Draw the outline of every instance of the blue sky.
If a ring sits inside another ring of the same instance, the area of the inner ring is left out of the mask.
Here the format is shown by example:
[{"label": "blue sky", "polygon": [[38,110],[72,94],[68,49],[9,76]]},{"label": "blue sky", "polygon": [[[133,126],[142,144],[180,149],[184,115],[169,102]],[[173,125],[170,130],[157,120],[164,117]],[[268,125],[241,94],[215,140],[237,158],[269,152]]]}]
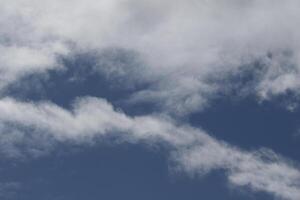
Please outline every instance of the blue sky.
[{"label": "blue sky", "polygon": [[7,200],[34,200],[159,199],[195,199],[296,200],[300,198],[300,129],[299,86],[300,66],[299,29],[297,25],[300,17],[299,2],[295,0],[282,1],[256,0],[247,2],[240,0],[160,1],[113,0],[109,1],[81,0],[42,1],[28,0],[21,1],[5,0],[0,3],[0,23],[3,28],[0,32],[0,154],[0,198]]}]

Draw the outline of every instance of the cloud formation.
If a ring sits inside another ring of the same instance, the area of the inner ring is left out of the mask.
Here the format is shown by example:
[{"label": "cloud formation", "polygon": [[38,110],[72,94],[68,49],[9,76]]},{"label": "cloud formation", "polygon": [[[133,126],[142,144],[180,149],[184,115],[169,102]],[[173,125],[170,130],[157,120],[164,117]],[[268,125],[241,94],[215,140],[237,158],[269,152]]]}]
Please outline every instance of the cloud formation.
[{"label": "cloud formation", "polygon": [[[232,184],[243,186],[247,185],[254,189],[269,192],[280,198],[295,200],[300,198],[300,171],[287,161],[271,151],[253,152],[244,151],[213,138],[203,131],[171,119],[163,114],[169,113],[183,115],[202,109],[218,94],[230,90],[230,85],[225,84],[228,78],[249,73],[253,74],[254,84],[246,91],[265,100],[290,91],[298,95],[300,84],[299,74],[300,67],[299,26],[300,16],[298,0],[254,0],[250,1],[238,0],[180,0],[176,1],[116,0],[62,0],[58,1],[48,0],[0,0],[0,92],[10,84],[29,74],[41,73],[63,68],[61,57],[73,56],[73,52],[97,52],[95,67],[101,73],[105,73],[112,78],[125,77],[124,80],[149,83],[150,87],[133,94],[126,100],[131,102],[150,101],[161,105],[162,116],[150,115],[131,117],[114,109],[110,103],[100,98],[81,98],[74,103],[72,110],[67,110],[50,102],[31,103],[17,101],[9,97],[3,97],[0,101],[0,109],[1,151],[11,155],[17,154],[18,150],[15,144],[22,144],[30,138],[40,139],[37,135],[51,138],[59,142],[69,141],[84,142],[100,137],[114,135],[128,142],[164,143],[172,147],[175,159],[183,169],[189,172],[204,173],[214,169],[223,169],[227,171],[228,179]],[[126,65],[122,60],[118,61],[119,48],[123,50],[128,59]]]},{"label": "cloud formation", "polygon": [[[72,50],[74,45],[79,49],[85,51],[100,51],[104,49],[114,47],[126,49],[137,52],[147,67],[139,70],[138,77],[155,80],[159,80],[152,88],[135,95],[134,100],[161,101],[164,109],[173,110],[178,113],[185,113],[200,109],[207,103],[207,98],[220,91],[227,89],[215,80],[224,79],[230,75],[242,73],[255,63],[262,66],[260,73],[256,74],[256,84],[250,91],[264,99],[291,91],[297,92],[300,84],[297,78],[299,74],[299,30],[298,26],[299,18],[299,0],[278,1],[265,0],[261,1],[255,0],[248,2],[242,0],[220,1],[193,0],[183,1],[150,1],[122,0],[98,1],[92,0],[84,1],[74,0],[50,1],[24,0],[20,1],[2,0],[1,5],[1,52],[1,85],[5,85],[24,74],[46,71],[59,65],[57,55],[66,55]],[[127,76],[131,76],[131,69],[121,69],[128,72]]]},{"label": "cloud formation", "polygon": [[[120,111],[116,111],[113,106],[103,99],[98,98],[86,97],[77,100],[74,104],[72,110],[67,110],[48,102],[35,103],[25,102],[21,102],[8,98],[0,100],[1,123],[9,123],[16,127],[16,131],[27,130],[42,132],[50,138],[53,137],[56,141],[65,142],[69,141],[83,143],[100,138],[104,139],[117,133],[117,137],[122,141],[127,142],[142,142],[150,144],[154,144],[167,145],[173,153],[172,159],[186,172],[191,173],[203,174],[218,169],[222,169],[227,171],[228,180],[234,185],[243,186],[249,186],[255,190],[269,192],[280,198],[294,200],[299,199],[300,195],[300,171],[294,167],[292,163],[279,156],[270,150],[264,150],[253,152],[246,152],[221,141],[214,139],[202,130],[186,125],[180,125],[168,118],[161,116],[144,116],[130,117]],[[12,137],[10,142],[15,142]]]}]

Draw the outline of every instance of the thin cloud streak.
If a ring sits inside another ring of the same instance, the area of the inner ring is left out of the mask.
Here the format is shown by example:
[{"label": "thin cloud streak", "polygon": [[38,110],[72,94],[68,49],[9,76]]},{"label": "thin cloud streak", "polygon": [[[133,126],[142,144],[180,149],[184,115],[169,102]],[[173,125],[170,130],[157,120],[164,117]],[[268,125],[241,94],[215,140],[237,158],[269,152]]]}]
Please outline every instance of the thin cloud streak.
[{"label": "thin cloud streak", "polygon": [[49,137],[54,137],[56,141],[63,142],[71,141],[84,144],[91,140],[95,140],[99,137],[114,135],[126,142],[157,144],[169,146],[172,153],[172,157],[179,166],[179,168],[189,173],[205,174],[213,170],[220,169],[227,171],[228,181],[232,184],[239,186],[248,186],[254,190],[269,192],[277,197],[285,199],[295,200],[300,198],[300,173],[299,169],[295,168],[291,162],[277,155],[270,150],[266,149],[254,152],[247,152],[211,137],[202,130],[186,125],[179,125],[170,119],[162,116],[143,116],[131,117],[119,111],[116,111],[110,103],[101,98],[85,97],[77,100],[74,104],[72,110],[67,110],[49,102],[34,103],[28,102],[22,102],[9,98],[5,98],[0,101],[1,123],[10,123],[14,127],[21,127],[42,132]]}]

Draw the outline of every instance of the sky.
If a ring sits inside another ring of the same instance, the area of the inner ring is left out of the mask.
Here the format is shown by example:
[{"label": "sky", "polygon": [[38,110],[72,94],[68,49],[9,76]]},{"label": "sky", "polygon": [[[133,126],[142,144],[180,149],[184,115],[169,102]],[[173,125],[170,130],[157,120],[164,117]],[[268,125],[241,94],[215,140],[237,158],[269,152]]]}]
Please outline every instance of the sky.
[{"label": "sky", "polygon": [[282,200],[300,200],[300,109],[299,105],[300,73],[300,29],[298,25],[300,20],[300,2],[296,0],[175,0],[153,1],[139,0],[0,0],[0,198],[6,200],[43,200],[154,199],[158,200],[175,199]]}]

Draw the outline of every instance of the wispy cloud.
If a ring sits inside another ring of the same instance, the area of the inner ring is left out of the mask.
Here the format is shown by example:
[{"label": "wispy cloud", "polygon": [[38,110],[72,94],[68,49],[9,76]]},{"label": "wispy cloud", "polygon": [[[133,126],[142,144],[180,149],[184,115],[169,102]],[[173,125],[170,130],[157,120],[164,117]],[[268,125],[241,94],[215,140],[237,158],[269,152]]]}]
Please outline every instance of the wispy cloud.
[{"label": "wispy cloud", "polygon": [[[299,199],[300,195],[300,171],[290,162],[271,151],[266,149],[261,151],[251,152],[244,151],[212,137],[202,130],[186,125],[178,125],[168,118],[161,116],[143,116],[131,117],[119,111],[117,111],[106,101],[102,99],[87,97],[78,100],[70,111],[47,102],[39,103],[21,102],[7,98],[0,100],[1,123],[9,123],[16,127],[21,127],[42,132],[50,138],[54,137],[56,141],[69,141],[84,143],[99,138],[104,139],[111,135],[118,137],[121,141],[128,142],[141,142],[151,144],[167,145],[172,153],[172,157],[180,167],[180,168],[189,173],[196,173],[200,174],[207,173],[216,169],[223,169],[227,171],[228,180],[233,184],[240,186],[248,186],[253,189],[269,192],[278,197],[294,200]],[[13,143],[13,138],[9,141]]]}]

